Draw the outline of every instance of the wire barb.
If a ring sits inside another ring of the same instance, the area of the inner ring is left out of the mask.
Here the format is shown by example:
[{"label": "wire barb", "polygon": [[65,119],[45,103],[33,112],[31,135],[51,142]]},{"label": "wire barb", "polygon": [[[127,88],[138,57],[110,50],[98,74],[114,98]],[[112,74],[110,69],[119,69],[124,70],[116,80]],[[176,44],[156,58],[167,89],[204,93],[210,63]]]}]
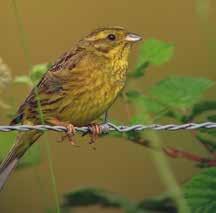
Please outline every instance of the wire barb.
[{"label": "wire barb", "polygon": [[[216,123],[214,122],[195,123],[177,124],[171,124],[163,125],[157,124],[145,125],[139,124],[130,126],[122,125],[117,126],[117,125],[107,122],[109,123],[104,123],[99,125],[101,129],[101,133],[103,134],[107,133],[111,131],[125,132],[136,131],[143,131],[149,129],[160,131],[165,130],[170,131],[187,130],[191,130],[203,128],[207,129],[216,128]],[[8,125],[9,126],[0,126],[0,130],[1,132],[20,131],[29,131],[33,130],[44,131],[50,130],[48,131],[66,132],[68,128],[61,126],[40,125],[33,125],[35,126],[27,125],[16,125],[12,126]],[[90,131],[89,126],[84,126],[82,127],[75,127],[75,130],[82,133],[89,133]]]}]

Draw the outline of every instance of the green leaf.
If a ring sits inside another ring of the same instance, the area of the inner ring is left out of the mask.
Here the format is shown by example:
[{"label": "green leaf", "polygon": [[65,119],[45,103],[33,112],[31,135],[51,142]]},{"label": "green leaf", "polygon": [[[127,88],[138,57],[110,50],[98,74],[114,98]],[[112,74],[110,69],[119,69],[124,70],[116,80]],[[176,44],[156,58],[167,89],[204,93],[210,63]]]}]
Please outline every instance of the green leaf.
[{"label": "green leaf", "polygon": [[157,212],[160,213],[169,212],[176,213],[177,209],[174,203],[171,198],[166,195],[163,195],[158,197],[146,199],[142,201],[138,202],[131,201],[124,197],[106,191],[101,189],[93,188],[81,188],[65,195],[64,197],[64,201],[62,205],[62,210],[67,210],[67,212],[70,212],[70,208],[73,208],[82,206],[99,205],[104,208],[118,208],[124,210],[125,213],[153,213]]},{"label": "green leaf", "polygon": [[216,168],[210,168],[206,169],[203,169],[201,173],[193,177],[189,182],[185,184],[184,188],[184,194],[187,201],[191,209],[191,212],[196,213],[204,213],[202,212],[209,213],[216,212],[216,190],[215,186],[216,182],[215,176],[216,178]]},{"label": "green leaf", "polygon": [[145,209],[154,212],[161,212],[166,213],[164,212],[173,213],[177,213],[177,208],[174,201],[173,200],[170,196],[165,195],[161,195],[161,196],[151,198],[147,198],[144,200],[140,202],[139,201],[138,207],[141,209]]},{"label": "green leaf", "polygon": [[49,64],[38,64],[34,66],[33,67],[31,71],[30,76],[31,80],[35,83],[37,83],[47,71],[49,66]]},{"label": "green leaf", "polygon": [[149,64],[148,62],[144,62],[146,63],[140,64],[140,65],[136,67],[135,71],[129,72],[128,73],[128,77],[137,78],[142,77],[145,73],[146,69],[148,68]]},{"label": "green leaf", "polygon": [[136,98],[140,98],[142,95],[139,91],[135,90],[131,90],[126,93],[126,94],[129,101],[135,101],[138,99]]},{"label": "green leaf", "polygon": [[138,67],[139,67],[147,62],[153,65],[160,65],[165,63],[169,61],[173,55],[174,47],[174,45],[161,41],[154,39],[150,39],[146,41],[145,41],[141,47],[139,57],[138,63]]},{"label": "green leaf", "polygon": [[140,92],[135,90],[132,90],[126,93],[126,94],[129,101],[136,105],[140,107],[145,108],[146,112],[154,113],[158,113],[162,111],[166,108],[166,105],[163,105],[159,103],[151,98],[147,96],[145,96],[141,93]]},{"label": "green leaf", "polygon": [[[216,137],[216,129],[214,128],[206,129],[205,127],[204,129],[200,129],[199,132],[208,134],[210,136]],[[216,145],[216,142],[215,143]]]},{"label": "green leaf", "polygon": [[211,146],[209,148],[211,147],[211,152],[214,152],[216,149],[216,141],[215,141],[207,135],[205,134],[209,134],[211,136],[216,136],[216,133],[214,129],[214,132],[211,132],[210,128],[208,131],[208,129],[204,129],[199,131],[202,133],[197,134],[196,137],[201,143]]},{"label": "green leaf", "polygon": [[160,65],[165,63],[169,61],[173,55],[174,49],[174,45],[161,41],[154,39],[148,39],[150,40],[146,40],[142,45],[139,52],[138,61],[137,65],[134,71],[128,73],[128,77],[138,78],[144,75],[149,65]]},{"label": "green leaf", "polygon": [[214,110],[216,110],[216,101],[203,101],[194,105],[190,114],[191,115],[189,115],[184,118],[184,122],[188,122],[192,120],[197,116],[201,115],[203,113],[208,112]]},{"label": "green leaf", "polygon": [[127,210],[127,213],[130,208],[135,208],[135,206],[127,199],[114,194],[115,193],[110,193],[105,191],[101,189],[93,188],[82,188],[84,189],[79,189],[64,196],[64,201],[63,206],[64,208],[81,206],[98,205],[103,206],[101,207],[123,208]]},{"label": "green leaf", "polygon": [[[39,144],[34,144],[31,148],[23,157],[20,161],[19,166],[19,168],[28,166],[32,166],[38,164],[40,161],[40,153]],[[16,134],[15,132],[10,132],[12,133],[1,133],[0,136],[0,161],[4,159],[5,156],[8,152],[14,143],[15,142]]]},{"label": "green leaf", "polygon": [[17,83],[25,84],[29,86],[32,86],[32,82],[30,78],[28,76],[22,75],[24,76],[19,76],[15,77],[14,82]]},{"label": "green leaf", "polygon": [[162,104],[173,108],[185,109],[192,106],[200,100],[204,92],[214,84],[213,81],[206,79],[202,78],[182,77],[178,77],[174,76],[172,77],[168,77],[168,78],[161,81],[151,88],[150,93],[151,96],[156,99]]},{"label": "green leaf", "polygon": [[216,122],[216,115],[210,115],[212,116],[208,116],[208,121],[212,122]]}]

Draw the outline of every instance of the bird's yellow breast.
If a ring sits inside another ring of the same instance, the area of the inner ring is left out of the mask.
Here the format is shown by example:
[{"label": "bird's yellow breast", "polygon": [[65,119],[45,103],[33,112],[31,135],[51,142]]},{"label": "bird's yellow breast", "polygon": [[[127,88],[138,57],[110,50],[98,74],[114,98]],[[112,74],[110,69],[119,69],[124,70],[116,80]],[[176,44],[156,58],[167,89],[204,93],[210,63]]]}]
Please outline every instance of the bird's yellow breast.
[{"label": "bird's yellow breast", "polygon": [[[96,119],[106,111],[112,104],[115,100],[118,95],[123,88],[125,84],[125,75],[127,67],[127,62],[119,61],[115,63],[109,63],[106,61],[101,61],[101,63],[96,65],[91,59],[91,61],[85,60],[81,66],[80,64],[80,68],[74,71],[70,82],[66,85],[68,92],[61,104],[58,111],[59,119],[70,122],[77,126],[80,126],[88,124]],[[83,66],[86,69],[82,69]],[[82,75],[79,73],[82,72]]]}]

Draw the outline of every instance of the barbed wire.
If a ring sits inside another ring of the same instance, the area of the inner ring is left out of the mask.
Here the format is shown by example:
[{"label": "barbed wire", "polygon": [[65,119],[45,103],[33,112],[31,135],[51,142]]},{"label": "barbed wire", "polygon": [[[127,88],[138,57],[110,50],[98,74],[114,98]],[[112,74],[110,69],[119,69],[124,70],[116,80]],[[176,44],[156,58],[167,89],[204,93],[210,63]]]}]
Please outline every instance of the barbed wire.
[{"label": "barbed wire", "polygon": [[[111,131],[125,132],[136,131],[141,131],[149,129],[160,131],[165,130],[170,131],[187,130],[191,130],[203,128],[208,129],[216,128],[216,122],[193,123],[179,124],[168,124],[164,125],[156,124],[146,125],[140,124],[128,126],[124,125],[116,125],[112,123],[108,122],[107,123],[103,123],[98,125],[100,128],[100,132],[101,134],[110,132]],[[20,131],[28,131],[33,130],[44,131],[48,131],[67,132],[68,129],[66,127],[62,126],[39,125],[33,125],[35,126],[27,125],[16,125],[12,126],[8,125],[9,126],[0,126],[0,130],[1,132]],[[92,131],[92,127],[90,126],[85,126],[81,127],[75,127],[75,130],[82,133],[88,133]]]}]

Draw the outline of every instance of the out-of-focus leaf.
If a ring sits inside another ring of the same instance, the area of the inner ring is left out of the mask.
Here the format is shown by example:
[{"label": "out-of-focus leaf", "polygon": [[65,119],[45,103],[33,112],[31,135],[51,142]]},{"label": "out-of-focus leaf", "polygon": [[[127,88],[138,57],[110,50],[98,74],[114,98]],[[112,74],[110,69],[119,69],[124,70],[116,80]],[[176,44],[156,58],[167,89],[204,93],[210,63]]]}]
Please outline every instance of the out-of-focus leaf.
[{"label": "out-of-focus leaf", "polygon": [[216,115],[210,115],[212,116],[208,116],[207,120],[208,118],[208,121],[212,122],[216,122]]},{"label": "out-of-focus leaf", "polygon": [[[199,129],[199,132],[207,134],[210,136],[211,136],[215,137],[216,135],[216,129],[215,128],[211,128],[207,129],[206,128],[202,129]],[[205,135],[205,137],[206,137],[206,136]],[[216,143],[216,142],[215,141],[215,143]]]},{"label": "out-of-focus leaf", "polygon": [[114,137],[119,138],[123,136],[123,133],[116,131],[111,131],[109,134],[109,136],[113,136]]},{"label": "out-of-focus leaf", "polygon": [[29,86],[32,86],[32,81],[31,80],[28,76],[22,75],[24,76],[17,76],[14,80],[15,83],[20,83],[25,84]]},{"label": "out-of-focus leaf", "polygon": [[126,93],[128,100],[132,102],[133,104],[138,105],[141,107],[144,107],[147,112],[158,113],[162,111],[166,108],[166,105],[163,105],[147,96],[145,96],[138,91],[134,90],[132,90]]},{"label": "out-of-focus leaf", "polygon": [[126,93],[126,94],[129,101],[135,101],[136,99],[141,97],[142,95],[139,91],[135,90],[131,90]]},{"label": "out-of-focus leaf", "polygon": [[[53,208],[48,208],[46,209],[45,209],[44,213],[56,213],[57,211],[57,209]],[[61,213],[67,213],[67,211],[61,211]]]},{"label": "out-of-focus leaf", "polygon": [[196,116],[201,115],[201,114],[209,111],[216,110],[216,101],[203,101],[194,105],[190,114],[191,115],[189,115],[184,118],[184,122],[189,122],[195,118]]},{"label": "out-of-focus leaf", "polygon": [[159,103],[157,100],[147,96],[142,95],[140,92],[132,90],[132,91],[127,92],[126,94],[128,101],[132,103],[135,107],[137,114],[136,112],[137,115],[131,118],[131,124],[134,124],[145,123],[149,121],[149,114],[151,113],[154,120],[156,120],[160,118],[160,117],[167,116],[170,110],[168,106],[164,104]]},{"label": "out-of-focus leaf", "polygon": [[211,137],[207,137],[209,136],[205,134],[208,134],[214,136],[216,135],[216,134],[214,135],[207,131],[210,131],[207,129],[204,130],[204,128],[202,131],[200,130],[201,133],[197,134],[196,138],[201,142],[204,144],[210,145],[212,153],[213,152],[216,150],[216,141],[214,141]]},{"label": "out-of-focus leaf", "polygon": [[145,73],[145,72],[147,69],[149,65],[148,61],[147,63],[146,61],[145,63],[141,64],[138,66],[137,66],[135,70],[131,72],[128,72],[128,77],[138,78],[143,76]]},{"label": "out-of-focus leaf", "polygon": [[165,63],[169,61],[173,55],[174,49],[174,45],[161,41],[154,39],[148,39],[150,40],[146,40],[141,46],[138,58],[138,62],[136,67],[134,71],[129,73],[128,75],[129,77],[138,78],[144,75],[146,70],[147,69],[149,65],[160,65]]},{"label": "out-of-focus leaf", "polygon": [[112,193],[109,193],[103,190],[95,188],[84,188],[67,194],[65,197],[63,205],[64,208],[71,207],[85,206],[94,205],[99,205],[103,207],[110,207],[119,208],[130,209],[134,206],[133,205],[128,199],[121,197]]},{"label": "out-of-focus leaf", "polygon": [[17,76],[14,81],[16,83],[22,83],[27,84],[27,85],[32,87],[34,85],[32,84],[37,84],[37,83],[47,71],[50,65],[51,64],[36,64],[38,65],[34,65],[31,71],[30,76],[30,77],[25,75],[21,76]]},{"label": "out-of-focus leaf", "polygon": [[140,202],[139,201],[138,207],[141,209],[145,209],[153,212],[176,213],[177,213],[177,206],[176,208],[174,201],[168,196],[163,196],[165,195],[157,197],[152,198],[148,198]]},{"label": "out-of-focus leaf", "polygon": [[[19,166],[19,168],[28,166],[32,166],[38,164],[40,161],[40,153],[39,144],[34,144],[31,148],[24,156],[20,161]],[[0,136],[0,161],[3,160],[3,159],[10,149],[15,141],[16,135],[16,133],[12,132],[10,133],[1,133]]]},{"label": "out-of-focus leaf", "polygon": [[169,61],[173,55],[174,49],[174,45],[161,41],[154,39],[149,39],[144,42],[141,47],[139,56],[138,61],[138,66],[139,68],[142,64],[149,63],[153,65],[160,65]]},{"label": "out-of-focus leaf", "polygon": [[118,208],[123,209],[125,213],[166,213],[164,212],[176,213],[177,211],[176,207],[171,198],[168,197],[163,195],[163,196],[158,197],[154,198],[146,199],[142,201],[138,202],[129,201],[128,199],[113,193],[107,192],[107,191],[95,188],[82,188],[84,189],[79,189],[64,196],[64,201],[62,206],[62,210],[67,210],[68,213],[70,209],[71,208],[80,207],[82,206],[99,205],[103,207],[104,208]]},{"label": "out-of-focus leaf", "polygon": [[200,100],[204,92],[214,84],[213,81],[206,79],[202,78],[182,77],[175,77],[173,76],[161,81],[152,87],[150,91],[150,95],[155,98],[161,103],[165,105],[169,106],[173,108],[184,109],[192,106]]},{"label": "out-of-focus leaf", "polygon": [[184,194],[187,201],[191,210],[191,212],[196,213],[202,212],[209,213],[216,212],[216,198],[215,200],[216,194],[215,182],[216,172],[216,168],[210,168],[206,169],[202,169],[204,170],[199,174],[193,177],[189,182],[185,184],[184,188]]},{"label": "out-of-focus leaf", "polygon": [[49,64],[38,64],[34,66],[33,67],[31,71],[30,76],[31,80],[35,83],[37,83],[47,71],[49,66]]},{"label": "out-of-focus leaf", "polygon": [[[203,129],[199,129],[199,132],[203,134],[201,134],[201,139],[203,140],[207,140],[206,144],[207,143],[213,144],[212,143],[215,145],[214,149],[216,149],[216,141],[214,141],[216,136],[216,130],[215,128],[211,128],[207,129],[205,128]],[[207,121],[212,122],[216,122],[216,115],[211,115],[207,117]]]}]

